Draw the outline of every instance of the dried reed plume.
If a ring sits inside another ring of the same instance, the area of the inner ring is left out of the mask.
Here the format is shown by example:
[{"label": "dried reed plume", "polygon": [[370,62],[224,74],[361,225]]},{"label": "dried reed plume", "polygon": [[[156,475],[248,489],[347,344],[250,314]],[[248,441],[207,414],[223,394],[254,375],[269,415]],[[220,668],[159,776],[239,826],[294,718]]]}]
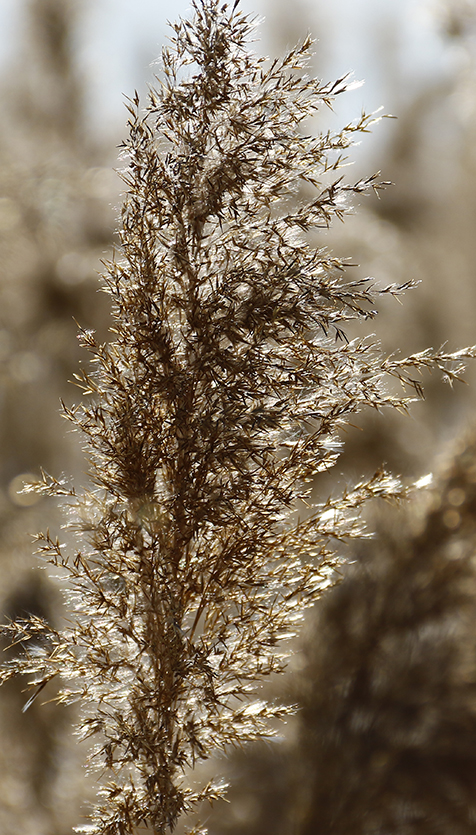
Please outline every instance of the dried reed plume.
[{"label": "dried reed plume", "polygon": [[[369,497],[399,495],[399,484],[383,472],[337,499],[313,505],[310,491],[317,474],[334,465],[340,448],[339,429],[363,406],[404,408],[420,387],[412,373],[435,365],[452,377],[459,376],[461,358],[476,354],[473,349],[455,355],[426,351],[405,360],[385,357],[370,340],[346,340],[342,329],[349,320],[373,318],[376,290],[366,281],[347,281],[338,260],[306,243],[305,234],[344,216],[348,196],[381,187],[375,177],[349,184],[335,174],[354,135],[367,130],[373,119],[366,116],[339,132],[310,137],[302,131],[307,119],[349,87],[346,77],[326,85],[305,74],[312,44],[310,39],[272,64],[249,53],[247,45],[254,27],[238,9],[214,0],[196,0],[193,21],[175,24],[171,47],[162,50],[163,76],[142,114],[137,96],[131,101],[120,258],[109,264],[104,282],[113,302],[113,342],[100,346],[90,331],[81,334],[97,368],[77,378],[91,400],[64,413],[85,437],[92,487],[80,493],[45,475],[42,488],[46,494],[67,497],[81,549],[68,558],[59,540],[40,535],[40,551],[65,575],[71,614],[60,632],[38,619],[8,625],[7,632],[26,649],[3,673],[4,680],[18,673],[29,674],[34,696],[58,673],[64,683],[58,700],[81,702],[80,736],[99,739],[91,761],[104,771],[100,799],[85,830],[98,835],[126,835],[141,826],[158,835],[172,830],[182,814],[225,791],[219,784],[192,789],[185,772],[214,752],[271,734],[270,720],[287,713],[287,709],[256,698],[260,681],[285,667],[284,640],[294,633],[304,611],[329,583],[336,557],[331,541],[361,535],[358,509]],[[395,396],[387,393],[383,380],[390,375],[411,390]],[[404,288],[393,286],[379,292],[398,294]]]}]

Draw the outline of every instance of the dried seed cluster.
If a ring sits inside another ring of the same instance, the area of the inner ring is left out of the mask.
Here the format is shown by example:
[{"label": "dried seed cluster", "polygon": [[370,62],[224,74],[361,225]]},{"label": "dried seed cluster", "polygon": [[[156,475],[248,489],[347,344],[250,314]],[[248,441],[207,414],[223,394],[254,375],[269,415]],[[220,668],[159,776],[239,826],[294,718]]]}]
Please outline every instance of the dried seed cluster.
[{"label": "dried seed cluster", "polygon": [[[81,547],[72,558],[48,533],[40,538],[40,550],[67,574],[71,611],[67,627],[57,632],[39,620],[9,625],[15,641],[34,645],[3,671],[4,680],[19,672],[33,673],[37,688],[59,673],[64,683],[59,699],[82,702],[81,734],[99,739],[92,759],[105,770],[104,787],[87,831],[101,835],[127,835],[140,826],[161,835],[173,828],[181,814],[224,791],[218,784],[192,791],[183,772],[215,751],[270,733],[269,721],[288,710],[255,698],[258,683],[286,665],[282,641],[294,633],[303,611],[328,584],[337,558],[331,541],[362,534],[356,511],[368,497],[400,495],[399,482],[382,473],[337,499],[313,506],[310,493],[317,474],[333,465],[340,450],[339,429],[362,406],[405,408],[413,392],[391,397],[383,382],[389,374],[420,393],[412,372],[435,364],[454,378],[471,350],[454,355],[427,351],[404,360],[384,357],[372,341],[346,340],[343,329],[349,320],[372,318],[377,292],[400,293],[403,286],[376,291],[368,281],[348,281],[338,260],[308,244],[303,233],[325,227],[345,213],[347,196],[380,187],[375,176],[349,185],[335,173],[355,134],[367,130],[372,120],[366,116],[335,134],[305,135],[305,121],[349,87],[346,78],[328,86],[307,76],[311,39],[272,64],[248,52],[252,24],[237,8],[211,0],[196,0],[193,21],[180,21],[163,56],[163,77],[142,113],[137,96],[131,103],[120,256],[108,265],[104,282],[113,302],[113,341],[101,346],[88,331],[81,335],[96,368],[79,376],[86,402],[64,412],[85,437],[93,487],[79,494],[45,475],[43,492],[68,496]],[[303,520],[296,519],[299,500],[306,508]]]}]

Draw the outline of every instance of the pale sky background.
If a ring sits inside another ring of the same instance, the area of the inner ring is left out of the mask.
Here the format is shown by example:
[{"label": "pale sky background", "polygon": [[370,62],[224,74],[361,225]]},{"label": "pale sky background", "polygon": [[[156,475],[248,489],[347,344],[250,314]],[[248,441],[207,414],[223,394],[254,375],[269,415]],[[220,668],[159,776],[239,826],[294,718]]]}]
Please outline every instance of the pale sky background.
[{"label": "pale sky background", "polygon": [[[449,44],[439,35],[436,14],[440,0],[320,0],[288,0],[287,19],[283,0],[242,0],[243,10],[267,17],[261,31],[262,42],[255,48],[268,54],[273,51],[273,39],[269,32],[277,31],[280,17],[290,30],[291,46],[295,39],[293,28],[300,34],[310,30],[320,41],[316,48],[319,75],[326,73],[326,81],[352,70],[356,78],[365,80],[365,86],[346,97],[342,115],[346,120],[357,117],[362,109],[372,111],[383,105],[385,112],[398,114],[399,108],[430,78],[440,78],[458,71],[463,58],[456,47]],[[166,21],[188,13],[191,8],[188,0],[85,0],[78,43],[78,55],[81,67],[90,83],[88,106],[91,114],[101,114],[101,123],[114,135],[125,121],[124,96],[132,94],[136,87],[142,93],[154,74],[150,64],[158,55],[167,33]],[[24,0],[0,0],[0,72],[6,72],[16,49],[21,30],[21,18]],[[370,154],[390,129],[387,122],[377,136],[366,143],[364,153]],[[274,40],[274,49],[283,49]]]}]

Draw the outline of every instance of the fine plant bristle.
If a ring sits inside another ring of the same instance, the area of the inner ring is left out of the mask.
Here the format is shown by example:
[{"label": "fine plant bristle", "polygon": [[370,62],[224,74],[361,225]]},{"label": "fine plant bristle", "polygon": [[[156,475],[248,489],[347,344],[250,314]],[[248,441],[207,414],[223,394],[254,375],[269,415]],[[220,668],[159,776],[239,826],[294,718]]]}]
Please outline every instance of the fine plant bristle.
[{"label": "fine plant bristle", "polygon": [[[334,543],[363,535],[358,508],[371,497],[398,498],[405,493],[398,481],[382,471],[335,499],[314,504],[311,493],[319,474],[334,465],[341,447],[339,431],[363,407],[404,409],[421,391],[418,372],[434,366],[453,380],[461,374],[461,361],[476,354],[475,348],[455,353],[425,351],[405,359],[384,356],[373,338],[346,340],[346,322],[373,318],[379,293],[399,293],[405,285],[377,290],[369,280],[349,281],[339,260],[307,243],[305,234],[344,217],[350,196],[383,187],[375,175],[349,185],[338,172],[344,152],[375,119],[366,115],[337,133],[306,135],[306,121],[348,88],[347,78],[327,85],[306,75],[313,43],[309,39],[272,64],[248,52],[253,25],[238,8],[212,0],[196,0],[193,20],[174,24],[171,44],[162,54],[163,74],[142,113],[137,95],[130,102],[120,249],[104,275],[114,320],[110,344],[98,344],[92,332],[82,331],[82,341],[93,357],[94,368],[77,376],[86,401],[63,413],[82,432],[90,467],[91,488],[78,493],[46,475],[36,489],[66,498],[80,550],[66,557],[62,544],[47,533],[39,537],[39,551],[63,572],[70,606],[66,628],[57,632],[40,620],[9,624],[5,629],[25,650],[1,674],[4,679],[27,672],[37,695],[57,673],[64,684],[57,699],[81,703],[80,736],[97,740],[90,759],[102,776],[98,802],[86,831],[100,835],[131,835],[138,827],[162,835],[200,803],[224,794],[220,783],[192,789],[186,778],[189,768],[218,751],[272,734],[272,721],[291,710],[258,698],[259,683],[286,666],[286,640],[295,633],[304,612],[330,583],[338,557]],[[401,393],[392,394],[384,381],[390,377],[402,382]]]}]

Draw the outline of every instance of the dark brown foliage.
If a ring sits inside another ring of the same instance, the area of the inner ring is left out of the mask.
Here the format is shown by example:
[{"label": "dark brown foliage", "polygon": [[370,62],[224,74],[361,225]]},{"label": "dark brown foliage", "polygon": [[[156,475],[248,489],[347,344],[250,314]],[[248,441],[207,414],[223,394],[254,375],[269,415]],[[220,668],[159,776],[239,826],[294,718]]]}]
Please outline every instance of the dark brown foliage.
[{"label": "dark brown foliage", "polygon": [[342,584],[321,604],[308,649],[301,719],[301,755],[304,761],[306,790],[299,799],[302,805],[297,814],[303,835],[325,832],[334,835],[392,832],[396,835],[465,835],[474,832],[476,777],[476,575],[474,558],[476,538],[476,446],[473,435],[460,449],[427,499],[429,506],[412,528],[401,515],[385,528],[374,545],[358,562]]}]

